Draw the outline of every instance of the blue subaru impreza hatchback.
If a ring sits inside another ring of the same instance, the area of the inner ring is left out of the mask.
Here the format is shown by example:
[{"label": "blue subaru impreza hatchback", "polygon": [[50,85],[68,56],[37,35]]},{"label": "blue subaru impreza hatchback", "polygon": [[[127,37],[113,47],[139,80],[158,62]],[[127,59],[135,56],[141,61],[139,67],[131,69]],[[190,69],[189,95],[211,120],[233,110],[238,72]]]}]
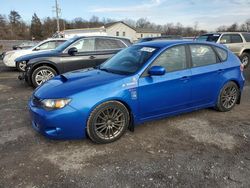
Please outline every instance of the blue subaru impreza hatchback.
[{"label": "blue subaru impreza hatchback", "polygon": [[237,104],[239,104],[244,84],[244,78],[242,72],[244,67],[241,66],[240,60],[225,47],[215,44],[186,41],[156,41],[137,44],[123,50],[98,67],[76,71],[60,75],[42,85],[42,86],[35,90],[29,102],[29,106],[31,114],[33,127],[39,132],[50,138],[57,139],[76,139],[88,137],[96,143],[107,143],[112,142],[120,138],[125,132],[129,128],[133,129],[134,125],[147,121],[192,111],[204,108],[213,107],[219,111],[229,111]]}]

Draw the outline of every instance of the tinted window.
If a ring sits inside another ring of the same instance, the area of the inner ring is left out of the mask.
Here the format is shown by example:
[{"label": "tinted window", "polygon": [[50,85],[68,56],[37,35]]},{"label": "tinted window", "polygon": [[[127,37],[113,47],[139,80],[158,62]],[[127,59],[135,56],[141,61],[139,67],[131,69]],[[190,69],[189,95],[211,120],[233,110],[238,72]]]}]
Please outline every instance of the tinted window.
[{"label": "tinted window", "polygon": [[96,50],[105,50],[118,49],[127,47],[119,40],[113,39],[107,39],[97,38],[96,41]]},{"label": "tinted window", "polygon": [[219,40],[220,34],[209,34],[207,35],[202,35],[195,40],[202,41],[213,42],[217,42],[218,38]]},{"label": "tinted window", "polygon": [[153,56],[153,54],[157,52],[157,49],[155,48],[140,46],[132,46],[123,50],[117,54],[100,66],[100,69],[110,72],[116,73],[119,74],[132,74],[136,72],[141,69],[142,66],[146,63],[149,58]]},{"label": "tinted window", "polygon": [[250,42],[250,33],[244,33],[242,34],[246,41],[246,42]]},{"label": "tinted window", "polygon": [[153,66],[161,66],[165,68],[167,72],[175,71],[185,69],[186,67],[186,55],[185,46],[176,46],[178,47],[173,47],[169,49],[168,49],[159,56],[154,63]]},{"label": "tinted window", "polygon": [[190,45],[192,61],[193,65],[193,67],[196,67],[208,65],[217,63],[217,60],[216,55],[211,47],[207,45]]},{"label": "tinted window", "polygon": [[241,36],[238,34],[234,34],[232,35],[231,36],[231,43],[242,43],[243,42]]},{"label": "tinted window", "polygon": [[231,39],[230,35],[226,34],[222,36],[220,40],[220,43],[231,43]]},{"label": "tinted window", "polygon": [[57,41],[49,41],[51,42],[46,42],[39,46],[39,49],[42,50],[54,49],[58,46],[56,45]]},{"label": "tinted window", "polygon": [[215,47],[216,50],[219,55],[221,60],[224,61],[226,61],[228,54],[227,56],[227,51],[221,48],[217,47]]},{"label": "tinted window", "polygon": [[72,47],[73,47],[77,48],[78,52],[81,52],[94,51],[95,47],[94,42],[95,44],[95,40],[93,39],[82,39],[78,41],[71,46]]}]

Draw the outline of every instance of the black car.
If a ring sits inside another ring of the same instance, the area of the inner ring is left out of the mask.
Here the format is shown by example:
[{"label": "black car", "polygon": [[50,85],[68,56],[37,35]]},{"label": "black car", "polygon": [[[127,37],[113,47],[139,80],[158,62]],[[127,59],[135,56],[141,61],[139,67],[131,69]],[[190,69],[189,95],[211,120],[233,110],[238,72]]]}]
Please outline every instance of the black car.
[{"label": "black car", "polygon": [[23,56],[15,60],[17,64],[21,62],[27,62],[26,71],[19,76],[20,81],[24,79],[30,85],[36,87],[40,85],[55,76],[63,73],[79,69],[94,67],[99,65],[118,52],[122,49],[127,47],[131,45],[131,43],[128,39],[115,37],[100,37],[96,36],[94,37],[77,37],[70,39],[61,45],[56,48],[55,50],[44,52],[28,55]]},{"label": "black car", "polygon": [[137,43],[146,42],[152,41],[167,40],[180,40],[184,39],[180,36],[176,35],[162,35],[164,36],[156,37],[148,37],[142,38],[137,41]]}]

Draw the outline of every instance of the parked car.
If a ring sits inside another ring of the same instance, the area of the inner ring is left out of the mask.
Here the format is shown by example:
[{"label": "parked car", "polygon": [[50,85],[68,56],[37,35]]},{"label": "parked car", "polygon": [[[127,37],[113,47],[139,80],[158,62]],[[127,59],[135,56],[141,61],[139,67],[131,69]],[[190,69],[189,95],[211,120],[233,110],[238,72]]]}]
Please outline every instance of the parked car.
[{"label": "parked car", "polygon": [[27,41],[20,44],[16,45],[15,45],[11,48],[14,50],[23,49],[27,49],[35,46],[39,43],[38,42],[32,41]]},{"label": "parked car", "polygon": [[167,40],[180,40],[184,39],[180,36],[176,35],[163,35],[165,36],[155,37],[148,37],[142,38],[137,41],[137,43],[146,42],[152,41]]},{"label": "parked car", "polygon": [[66,41],[68,39],[48,39],[41,42],[35,46],[31,48],[28,49],[16,50],[6,52],[3,59],[3,63],[8,67],[15,67],[20,71],[25,71],[26,62],[20,62],[17,64],[15,63],[15,59],[24,55],[37,53],[38,52],[51,50],[55,48]]},{"label": "parked car", "polygon": [[220,32],[218,33],[213,33],[205,34],[200,36],[195,40],[199,41],[203,41],[214,42],[226,45],[229,49],[239,57],[243,65],[246,67],[249,65],[250,59],[250,33],[242,32]]},{"label": "parked car", "polygon": [[235,105],[240,103],[241,93],[244,85],[243,66],[238,58],[227,49],[222,46],[217,44],[203,43],[188,41],[157,41],[153,42],[140,43],[123,50],[98,67],[90,69],[80,70],[60,75],[40,86],[33,94],[29,102],[29,107],[31,114],[33,127],[39,132],[47,137],[55,139],[76,139],[88,137],[97,143],[107,143],[112,142],[120,138],[128,128],[132,129],[136,125],[147,121],[205,108],[214,107],[219,111],[225,112],[231,110]]},{"label": "parked car", "polygon": [[52,51],[34,54],[24,56],[16,59],[17,64],[21,62],[27,62],[27,66],[26,70],[18,79],[25,79],[27,83],[32,86],[36,87],[40,85],[55,76],[63,73],[79,69],[87,68],[97,66],[102,63],[122,49],[127,47],[131,45],[130,41],[126,39],[122,38],[112,37],[93,37],[76,37],[69,40],[65,43]]}]

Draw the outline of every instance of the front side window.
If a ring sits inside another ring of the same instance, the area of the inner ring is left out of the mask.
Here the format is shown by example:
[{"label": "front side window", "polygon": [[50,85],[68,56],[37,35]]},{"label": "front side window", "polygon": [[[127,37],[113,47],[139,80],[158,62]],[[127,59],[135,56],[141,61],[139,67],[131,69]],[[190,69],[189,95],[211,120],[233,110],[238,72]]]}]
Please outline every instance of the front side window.
[{"label": "front side window", "polygon": [[77,48],[78,52],[83,52],[94,51],[95,47],[95,39],[90,39],[84,38],[86,39],[82,39],[78,41],[71,46],[71,48],[73,47]]},{"label": "front side window", "polygon": [[161,66],[165,68],[167,72],[178,71],[178,70],[182,70],[186,68],[186,53],[185,46],[175,46],[177,47],[173,47],[169,49],[168,49],[164,52],[157,58],[153,64],[153,66]]},{"label": "front side window", "polygon": [[49,41],[51,42],[46,42],[42,44],[38,47],[40,51],[41,50],[45,50],[54,49],[58,46],[56,45],[57,41],[56,41]]},{"label": "front side window", "polygon": [[193,66],[194,67],[204,66],[217,63],[217,58],[215,53],[211,47],[207,45],[190,45],[191,54]]},{"label": "front side window", "polygon": [[124,43],[119,40],[113,39],[107,39],[97,38],[96,41],[96,50],[107,50],[118,49],[125,48],[126,47]]},{"label": "front side window", "polygon": [[136,46],[136,45],[125,49],[121,51],[114,56],[99,67],[101,68],[99,69],[109,72],[120,74],[131,74],[135,73],[140,70],[143,66],[158,50],[157,48],[142,46]]},{"label": "front side window", "polygon": [[222,36],[220,40],[220,43],[225,44],[231,43],[231,38],[229,34],[226,34]]}]

